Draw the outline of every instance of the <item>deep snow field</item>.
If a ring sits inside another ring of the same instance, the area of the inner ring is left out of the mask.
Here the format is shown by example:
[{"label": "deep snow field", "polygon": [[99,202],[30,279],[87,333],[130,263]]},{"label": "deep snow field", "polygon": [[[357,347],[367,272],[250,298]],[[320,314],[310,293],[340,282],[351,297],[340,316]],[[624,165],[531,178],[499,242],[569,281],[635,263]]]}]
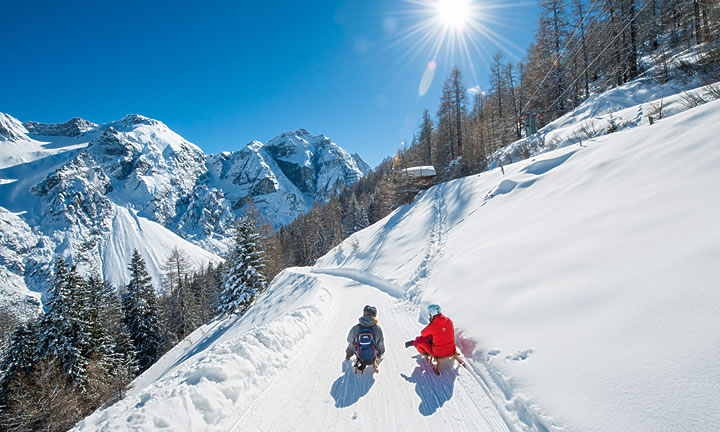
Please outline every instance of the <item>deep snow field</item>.
[{"label": "deep snow field", "polygon": [[[653,125],[641,120],[618,132],[564,146],[491,171],[437,185],[373,226],[357,233],[319,260],[314,268],[289,269],[280,274],[245,316],[219,320],[197,330],[135,381],[126,398],[78,423],[76,430],[334,431],[338,430],[479,431],[715,431],[720,423],[720,318],[720,137],[720,100],[664,118]],[[429,303],[439,303],[455,323],[459,347],[468,363],[467,370],[446,362],[439,377],[404,344],[428,322],[423,309]],[[355,375],[343,359],[347,333],[367,303],[377,305],[388,351],[378,374]]]}]

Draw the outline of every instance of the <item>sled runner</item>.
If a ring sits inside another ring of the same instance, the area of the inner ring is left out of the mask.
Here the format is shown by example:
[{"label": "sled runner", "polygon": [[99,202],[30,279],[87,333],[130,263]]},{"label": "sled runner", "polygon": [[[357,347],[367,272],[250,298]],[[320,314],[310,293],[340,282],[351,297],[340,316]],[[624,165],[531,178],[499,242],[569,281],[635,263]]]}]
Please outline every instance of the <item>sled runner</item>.
[{"label": "sled runner", "polygon": [[428,362],[435,373],[435,374],[440,375],[439,366],[440,360],[449,359],[453,359],[457,361],[460,365],[466,368],[464,361],[459,357],[461,355],[457,352],[454,354],[449,356],[441,357],[437,357],[431,356],[427,354],[419,354],[428,360]]},{"label": "sled runner", "polygon": [[[366,366],[367,365],[362,365],[360,361],[358,360],[357,360],[354,366],[354,371],[356,374],[359,373],[364,373]],[[379,361],[377,357],[375,357],[372,364],[374,369],[374,373],[379,373]]]}]

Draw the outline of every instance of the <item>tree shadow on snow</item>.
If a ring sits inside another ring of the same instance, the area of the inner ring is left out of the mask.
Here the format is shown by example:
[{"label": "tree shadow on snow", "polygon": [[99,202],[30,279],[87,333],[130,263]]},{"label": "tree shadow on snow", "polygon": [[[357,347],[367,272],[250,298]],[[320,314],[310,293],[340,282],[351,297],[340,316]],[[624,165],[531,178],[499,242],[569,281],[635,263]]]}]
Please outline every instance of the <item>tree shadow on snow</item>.
[{"label": "tree shadow on snow", "polygon": [[374,373],[372,367],[367,368],[364,373],[355,374],[353,365],[351,361],[344,361],[342,365],[343,371],[343,375],[338,378],[332,385],[330,392],[335,401],[336,408],[344,408],[353,405],[362,397],[367,394],[375,382]]},{"label": "tree shadow on snow", "polygon": [[406,381],[415,384],[415,390],[421,400],[420,404],[418,408],[420,413],[425,416],[431,416],[453,396],[455,381],[458,375],[458,370],[446,361],[441,361],[440,368],[440,375],[436,375],[430,366],[427,359],[417,356],[418,365],[414,370],[411,376],[401,375]]}]

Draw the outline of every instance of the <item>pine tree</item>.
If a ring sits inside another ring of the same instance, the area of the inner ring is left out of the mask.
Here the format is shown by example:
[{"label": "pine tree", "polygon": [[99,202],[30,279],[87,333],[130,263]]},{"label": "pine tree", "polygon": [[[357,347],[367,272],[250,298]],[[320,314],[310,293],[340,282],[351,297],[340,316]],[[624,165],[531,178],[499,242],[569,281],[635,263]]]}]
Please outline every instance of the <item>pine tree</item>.
[{"label": "pine tree", "polygon": [[5,397],[12,380],[16,379],[19,373],[26,376],[32,373],[33,367],[36,361],[37,346],[38,342],[36,324],[34,321],[29,321],[16,328],[10,339],[10,343],[8,350],[0,367],[0,375],[2,378],[0,381],[0,406],[4,405]]},{"label": "pine tree", "polygon": [[145,262],[138,251],[134,250],[129,266],[130,280],[126,288],[126,292],[122,299],[124,315],[124,323],[129,334],[135,350],[140,371],[148,369],[163,353],[164,344],[162,340],[157,305],[157,298],[149,276],[147,272]]},{"label": "pine tree", "polygon": [[220,300],[219,309],[220,313],[235,314],[241,314],[246,311],[258,295],[265,290],[265,280],[262,274],[263,262],[263,254],[259,242],[259,236],[255,231],[253,222],[247,218],[242,218],[237,225],[233,248],[226,260],[222,294]]},{"label": "pine tree", "polygon": [[20,319],[16,315],[15,311],[5,310],[0,310],[0,358],[4,358],[9,346],[11,338],[15,330],[21,323]]},{"label": "pine tree", "polygon": [[80,294],[84,292],[84,281],[79,275],[75,266],[68,267],[60,257],[55,264],[55,275],[47,310],[40,322],[40,334],[37,357],[41,359],[48,358],[51,363],[57,362],[71,383],[82,385],[86,382],[86,369],[89,365],[87,356],[91,348],[91,336],[86,318],[87,314],[86,304],[81,303],[86,297]]},{"label": "pine tree", "polygon": [[[128,384],[137,375],[138,368],[133,345],[127,330],[123,322],[124,318],[121,303],[116,289],[108,281],[99,282],[99,288],[95,290],[98,304],[99,320],[103,333],[101,347],[105,357],[104,362],[109,365],[109,380],[112,393],[111,401],[120,400],[124,395],[124,391]],[[91,286],[98,282],[93,282]]]}]

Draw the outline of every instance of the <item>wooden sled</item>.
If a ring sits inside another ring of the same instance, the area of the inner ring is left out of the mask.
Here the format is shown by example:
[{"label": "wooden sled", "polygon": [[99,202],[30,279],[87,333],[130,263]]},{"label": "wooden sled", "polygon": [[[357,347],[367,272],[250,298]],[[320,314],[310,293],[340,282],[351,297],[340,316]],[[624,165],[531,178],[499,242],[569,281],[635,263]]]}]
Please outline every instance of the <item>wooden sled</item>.
[{"label": "wooden sled", "polygon": [[443,357],[436,357],[425,354],[421,354],[422,356],[427,358],[430,365],[436,375],[440,375],[439,364],[440,360],[449,359],[453,359],[457,361],[461,366],[466,367],[464,362],[459,356],[461,355],[457,352],[452,355]]},{"label": "wooden sled", "polygon": [[[379,371],[379,362],[377,356],[374,360],[373,365],[374,369],[374,373],[378,373]],[[358,362],[356,361],[354,368],[354,370],[355,374],[360,373],[364,373],[364,371],[367,367],[362,370],[361,371],[358,367]]]}]

